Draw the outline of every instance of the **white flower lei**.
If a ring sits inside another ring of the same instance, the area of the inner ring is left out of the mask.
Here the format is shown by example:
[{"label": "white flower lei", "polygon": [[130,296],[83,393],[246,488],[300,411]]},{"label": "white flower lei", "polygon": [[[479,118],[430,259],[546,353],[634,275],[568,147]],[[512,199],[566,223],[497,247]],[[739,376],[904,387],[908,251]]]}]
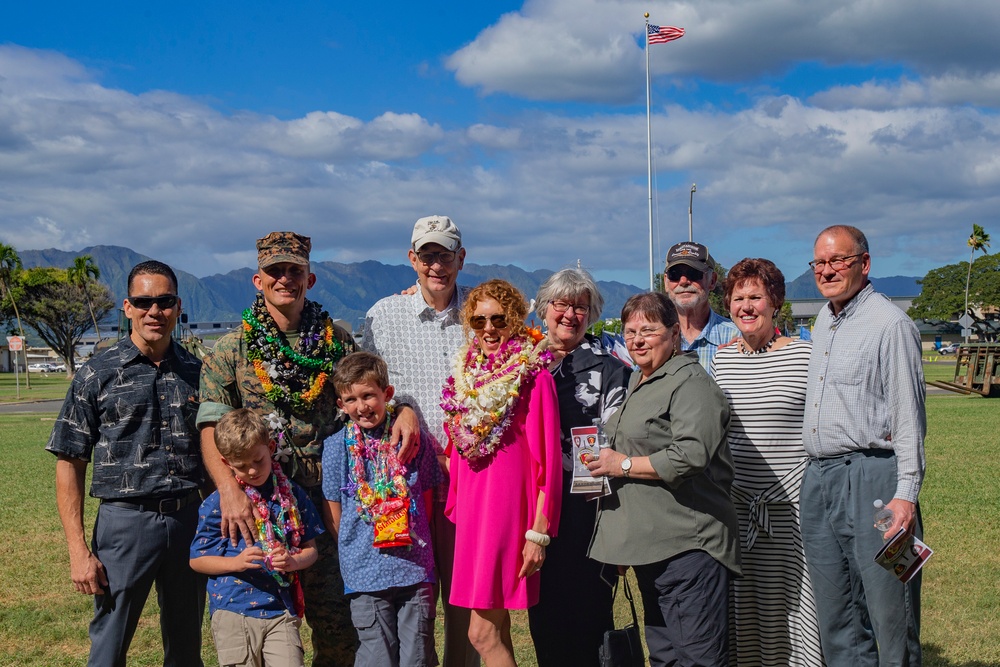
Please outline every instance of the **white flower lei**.
[{"label": "white flower lei", "polygon": [[526,337],[511,338],[495,355],[483,356],[476,339],[465,344],[457,356],[452,376],[447,380],[443,390],[441,406],[446,413],[445,428],[460,455],[470,460],[488,456],[497,450],[503,434],[510,422],[524,379],[533,375],[552,360],[545,339],[537,343]]}]

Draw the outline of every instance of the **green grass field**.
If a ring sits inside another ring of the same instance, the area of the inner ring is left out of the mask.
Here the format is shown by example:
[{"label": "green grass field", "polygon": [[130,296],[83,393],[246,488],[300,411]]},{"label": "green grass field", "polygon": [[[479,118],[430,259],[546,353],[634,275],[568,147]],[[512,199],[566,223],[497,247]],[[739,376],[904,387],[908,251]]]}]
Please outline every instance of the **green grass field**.
[{"label": "green grass field", "polygon": [[[936,553],[924,571],[922,633],[927,667],[1000,667],[1000,485],[997,481],[997,455],[1000,442],[1000,401],[956,395],[934,395],[928,398],[927,477],[921,497],[926,540]],[[0,415],[0,474],[5,483],[0,489],[0,501],[5,510],[0,516],[0,580],[7,584],[0,588],[0,665],[83,665],[88,650],[87,625],[91,612],[91,600],[73,591],[62,530],[56,513],[53,486],[53,457],[42,450],[52,425],[53,415]],[[162,660],[155,604],[151,599],[130,652],[130,665],[159,665]],[[513,632],[519,665],[535,664],[524,612],[513,614]],[[212,642],[206,634],[203,653],[207,665],[217,665]],[[96,502],[87,502],[87,526],[92,525]],[[623,605],[618,611],[619,622],[628,616]]]},{"label": "green grass field", "polygon": [[21,373],[18,378],[19,383],[15,383],[15,377],[13,373],[0,373],[0,403],[30,402],[44,400],[63,399],[69,386],[69,381],[64,373],[32,373],[30,377],[31,389],[27,389],[26,385],[25,374]]}]

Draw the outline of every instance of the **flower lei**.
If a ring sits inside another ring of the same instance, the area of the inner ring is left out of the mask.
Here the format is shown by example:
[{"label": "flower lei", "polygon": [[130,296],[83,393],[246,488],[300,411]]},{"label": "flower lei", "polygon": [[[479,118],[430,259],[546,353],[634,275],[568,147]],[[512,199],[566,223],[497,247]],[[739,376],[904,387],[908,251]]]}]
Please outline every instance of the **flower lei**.
[{"label": "flower lei", "polygon": [[[360,518],[368,524],[372,524],[385,513],[387,503],[395,498],[411,505],[411,512],[417,509],[411,501],[405,474],[405,466],[398,460],[396,448],[389,445],[394,414],[392,406],[387,406],[388,416],[380,439],[366,437],[359,425],[352,421],[345,432],[345,440],[352,462],[346,491],[357,498],[357,512]],[[370,479],[366,462],[371,462],[372,473]]]},{"label": "flower lei", "polygon": [[327,313],[315,302],[307,300],[302,313],[296,350],[290,347],[284,333],[279,330],[274,320],[268,311],[262,294],[258,294],[252,306],[243,312],[243,327],[248,357],[268,399],[273,403],[283,405],[300,414],[309,410],[322,393],[324,386],[337,361],[345,355],[344,347],[334,334],[333,324]]},{"label": "flower lei", "polygon": [[280,463],[285,463],[291,460],[294,453],[294,451],[290,444],[290,438],[287,433],[288,420],[280,415],[277,411],[273,411],[264,417],[269,429],[274,433],[275,449],[273,458]]},{"label": "flower lei", "polygon": [[261,547],[265,554],[264,563],[280,587],[293,587],[296,611],[300,618],[304,610],[304,600],[298,575],[295,571],[284,574],[273,569],[271,558],[273,551],[284,545],[292,555],[300,552],[299,544],[305,531],[289,480],[283,473],[277,461],[272,461],[272,482],[274,489],[271,499],[280,506],[277,517],[273,517],[266,500],[257,488],[236,477],[238,482],[252,503],[256,512],[256,524]]},{"label": "flower lei", "polygon": [[457,358],[453,374],[444,384],[441,406],[445,413],[445,429],[460,455],[469,460],[489,456],[498,450],[502,435],[508,427],[525,379],[532,377],[552,361],[552,353],[547,348],[540,332],[528,328],[526,337],[512,337],[493,355],[484,355],[476,338],[465,344]]}]

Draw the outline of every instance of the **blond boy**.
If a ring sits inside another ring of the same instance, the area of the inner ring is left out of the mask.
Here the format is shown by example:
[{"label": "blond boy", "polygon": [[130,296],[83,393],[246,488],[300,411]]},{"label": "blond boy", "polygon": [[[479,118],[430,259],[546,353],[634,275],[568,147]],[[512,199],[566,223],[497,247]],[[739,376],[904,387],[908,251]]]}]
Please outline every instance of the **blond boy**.
[{"label": "blond boy", "polygon": [[227,413],[216,423],[215,438],[222,460],[251,501],[257,514],[258,541],[249,545],[241,538],[235,548],[222,531],[219,492],[214,492],[201,504],[198,530],[190,550],[190,568],[209,576],[208,589],[213,633],[220,665],[259,665],[296,667],[304,665],[304,653],[299,633],[304,604],[298,572],[312,565],[318,558],[314,537],[324,532],[320,516],[304,491],[284,476],[279,465],[271,459],[276,448],[266,424],[259,416],[247,409],[238,409]]}]

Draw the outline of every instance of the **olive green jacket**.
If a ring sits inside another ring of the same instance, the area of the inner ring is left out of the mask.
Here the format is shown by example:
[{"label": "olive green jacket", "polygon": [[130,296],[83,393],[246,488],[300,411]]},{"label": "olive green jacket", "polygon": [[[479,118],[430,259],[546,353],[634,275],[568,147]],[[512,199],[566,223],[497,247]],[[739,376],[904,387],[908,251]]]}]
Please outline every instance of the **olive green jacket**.
[{"label": "olive green jacket", "polygon": [[734,468],[727,437],[731,413],[725,395],[692,355],[680,354],[673,356],[640,385],[641,373],[633,372],[626,400],[605,426],[613,449],[634,457],[648,456],[660,480],[642,480],[617,477],[610,479],[612,493],[600,499],[600,509],[588,556],[602,562],[621,565],[641,565],[659,562],[691,550],[703,550],[736,575],[740,573],[739,531],[737,515],[730,497]]}]

